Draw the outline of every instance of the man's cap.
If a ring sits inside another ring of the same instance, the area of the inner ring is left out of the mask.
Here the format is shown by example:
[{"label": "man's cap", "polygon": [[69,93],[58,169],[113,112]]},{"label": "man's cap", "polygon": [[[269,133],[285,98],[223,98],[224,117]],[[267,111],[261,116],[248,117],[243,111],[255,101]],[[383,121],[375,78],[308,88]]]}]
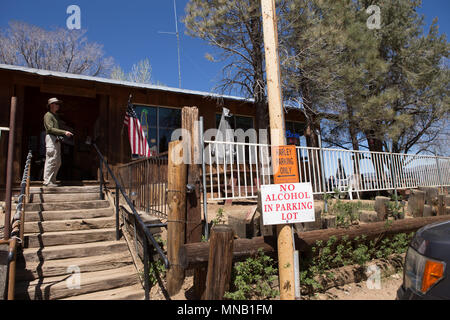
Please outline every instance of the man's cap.
[{"label": "man's cap", "polygon": [[48,101],[47,107],[51,105],[53,103],[61,104],[64,102],[56,98],[50,98]]}]

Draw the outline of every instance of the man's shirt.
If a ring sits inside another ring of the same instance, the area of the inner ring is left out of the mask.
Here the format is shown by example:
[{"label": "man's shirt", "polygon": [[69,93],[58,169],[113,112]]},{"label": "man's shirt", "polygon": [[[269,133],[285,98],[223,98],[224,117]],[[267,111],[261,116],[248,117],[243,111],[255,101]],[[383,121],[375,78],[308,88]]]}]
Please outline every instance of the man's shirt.
[{"label": "man's shirt", "polygon": [[66,131],[64,130],[59,129],[59,117],[55,114],[53,114],[53,113],[49,111],[45,114],[44,119],[44,126],[47,134],[52,134],[58,136],[64,136]]}]

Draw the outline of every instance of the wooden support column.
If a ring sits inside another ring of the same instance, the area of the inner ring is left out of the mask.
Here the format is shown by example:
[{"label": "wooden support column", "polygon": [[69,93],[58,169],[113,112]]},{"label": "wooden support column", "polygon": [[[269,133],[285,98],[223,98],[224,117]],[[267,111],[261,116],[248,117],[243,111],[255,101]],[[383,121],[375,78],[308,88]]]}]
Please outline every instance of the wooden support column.
[{"label": "wooden support column", "polygon": [[[26,157],[28,153],[28,140],[27,142],[28,137],[24,137],[24,129],[23,122],[24,124],[25,106],[25,89],[23,85],[16,85],[15,92],[16,92],[17,102],[15,124],[14,160],[15,159],[13,167],[14,176],[13,177],[13,183],[20,183],[22,177],[23,169]],[[39,120],[42,121],[42,119]]]},{"label": "wooden support column", "polygon": [[6,172],[6,182],[5,205],[5,210],[4,233],[4,239],[7,240],[9,239],[11,226],[11,208],[12,200],[11,202],[12,192],[12,187],[14,172],[13,166],[14,158],[14,150],[15,136],[16,128],[15,130],[16,119],[17,97],[12,97],[11,100],[10,123],[10,127],[8,145],[7,165]]},{"label": "wooden support column", "polygon": [[170,267],[167,273],[167,292],[172,296],[179,292],[183,283],[185,274],[184,269],[180,266],[179,259],[179,249],[184,244],[185,238],[185,223],[186,199],[187,165],[181,160],[183,157],[182,141],[174,141],[169,143],[168,172],[168,191],[167,193],[169,209],[168,214],[167,239],[167,251]]},{"label": "wooden support column", "polygon": [[217,225],[212,228],[209,247],[208,269],[207,274],[206,289],[202,300],[222,300],[225,293],[229,288],[231,277],[233,254],[233,249],[234,233],[232,228],[227,225]]},{"label": "wooden support column", "polygon": [[[263,23],[264,41],[268,98],[269,104],[270,134],[272,146],[286,145],[284,115],[283,111],[279,61],[276,11],[275,0],[261,0]],[[294,246],[292,224],[277,225],[278,253],[279,276],[280,290],[280,298],[283,300],[295,300],[295,294],[294,254]]]}]

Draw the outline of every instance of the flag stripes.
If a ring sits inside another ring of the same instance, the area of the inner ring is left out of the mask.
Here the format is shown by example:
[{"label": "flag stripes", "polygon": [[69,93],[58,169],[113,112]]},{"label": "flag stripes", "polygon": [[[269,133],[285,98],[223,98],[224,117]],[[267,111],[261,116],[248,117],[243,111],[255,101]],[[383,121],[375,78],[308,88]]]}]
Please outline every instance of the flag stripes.
[{"label": "flag stripes", "polygon": [[136,154],[141,156],[150,157],[151,155],[151,151],[148,144],[145,134],[138,119],[137,115],[131,103],[128,103],[127,109],[124,121],[124,125],[128,126],[128,132],[131,149],[131,154]]}]

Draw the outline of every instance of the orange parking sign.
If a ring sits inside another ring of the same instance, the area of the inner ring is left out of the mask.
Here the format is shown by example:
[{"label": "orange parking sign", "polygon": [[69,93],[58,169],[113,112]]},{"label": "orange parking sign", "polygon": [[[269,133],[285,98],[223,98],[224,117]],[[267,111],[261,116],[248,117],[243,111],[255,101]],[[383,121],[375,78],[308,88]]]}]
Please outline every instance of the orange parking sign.
[{"label": "orange parking sign", "polygon": [[297,163],[296,145],[286,145],[284,146],[278,146],[272,147],[272,162],[274,175],[274,184],[295,183],[299,183],[298,161]]}]

